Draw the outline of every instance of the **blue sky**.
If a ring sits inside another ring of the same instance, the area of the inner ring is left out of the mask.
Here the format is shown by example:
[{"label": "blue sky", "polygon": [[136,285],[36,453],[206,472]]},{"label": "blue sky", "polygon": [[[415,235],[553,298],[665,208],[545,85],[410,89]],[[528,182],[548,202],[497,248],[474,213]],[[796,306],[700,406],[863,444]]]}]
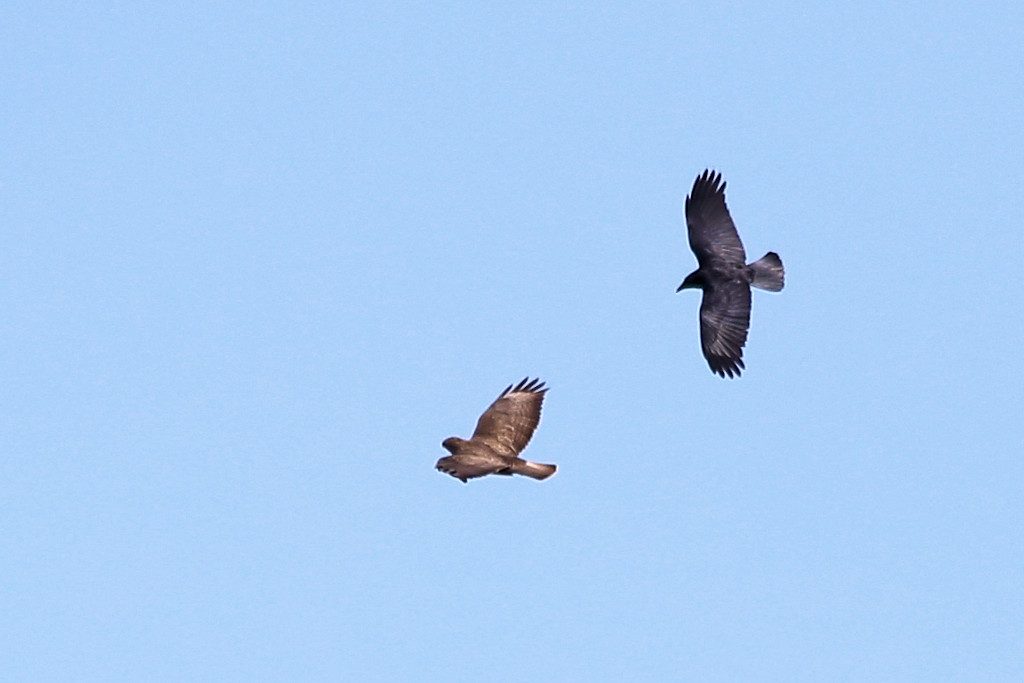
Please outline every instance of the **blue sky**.
[{"label": "blue sky", "polygon": [[[732,3],[700,8],[667,4],[362,4],[78,4],[11,2],[0,11],[0,308],[4,313],[0,425],[0,679],[25,680],[1017,680],[1024,678],[1023,320],[1019,295],[1024,215],[1024,92],[1019,5]],[[725,173],[730,208],[752,258],[775,249],[787,264],[786,291],[755,294],[745,376],[731,382],[712,376],[698,350],[697,293],[673,291],[695,262],[686,245],[681,206],[695,175],[709,165]],[[505,385],[529,374],[550,383],[543,420],[527,455],[561,468],[548,482],[493,477],[462,484],[433,470],[443,437],[470,434],[477,416]]]}]

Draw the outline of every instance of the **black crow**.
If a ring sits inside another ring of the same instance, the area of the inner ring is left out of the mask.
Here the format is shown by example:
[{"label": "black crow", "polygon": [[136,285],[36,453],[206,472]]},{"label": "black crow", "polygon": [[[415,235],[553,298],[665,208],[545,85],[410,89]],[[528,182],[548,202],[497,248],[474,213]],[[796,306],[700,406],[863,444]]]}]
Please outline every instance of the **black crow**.
[{"label": "black crow", "polygon": [[688,275],[677,289],[700,288],[703,292],[700,314],[700,332],[702,351],[712,371],[723,377],[739,377],[744,366],[741,353],[748,334],[751,303],[751,286],[774,292],[782,290],[784,283],[784,269],[780,257],[772,251],[755,262],[747,264],[744,249],[725,202],[725,183],[718,172],[706,170],[695,179],[690,195],[686,197],[685,210],[689,242],[698,262],[698,269]]}]

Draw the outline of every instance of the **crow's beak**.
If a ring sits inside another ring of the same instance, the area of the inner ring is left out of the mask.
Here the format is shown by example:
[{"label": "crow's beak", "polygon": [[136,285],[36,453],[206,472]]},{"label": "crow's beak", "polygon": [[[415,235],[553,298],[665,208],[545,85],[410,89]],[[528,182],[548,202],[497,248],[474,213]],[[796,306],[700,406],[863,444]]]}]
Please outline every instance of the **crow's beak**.
[{"label": "crow's beak", "polygon": [[676,290],[675,289],[676,293],[677,293],[683,290],[685,283],[686,282],[683,283],[682,282]]}]

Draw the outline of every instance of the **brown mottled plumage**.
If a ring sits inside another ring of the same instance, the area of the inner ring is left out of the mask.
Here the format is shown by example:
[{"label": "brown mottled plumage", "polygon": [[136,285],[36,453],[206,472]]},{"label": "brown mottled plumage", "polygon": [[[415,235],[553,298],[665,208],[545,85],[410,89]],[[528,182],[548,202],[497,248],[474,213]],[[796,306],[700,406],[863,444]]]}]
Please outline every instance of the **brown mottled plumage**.
[{"label": "brown mottled plumage", "polygon": [[531,462],[518,456],[526,447],[539,423],[543,399],[547,389],[539,380],[526,378],[517,385],[509,385],[480,417],[473,435],[468,441],[454,436],[445,439],[441,445],[453,455],[441,458],[436,465],[437,469],[465,482],[469,479],[492,474],[512,475],[519,474],[543,481],[556,472],[556,466]]}]

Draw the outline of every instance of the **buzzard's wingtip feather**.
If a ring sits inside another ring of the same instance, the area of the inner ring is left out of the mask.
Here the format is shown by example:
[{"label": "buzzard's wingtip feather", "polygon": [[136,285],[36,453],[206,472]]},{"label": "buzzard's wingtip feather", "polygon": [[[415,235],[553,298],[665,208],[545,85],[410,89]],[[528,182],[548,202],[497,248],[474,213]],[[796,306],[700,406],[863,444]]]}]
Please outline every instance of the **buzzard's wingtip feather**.
[{"label": "buzzard's wingtip feather", "polygon": [[515,393],[519,392],[530,393],[543,393],[547,391],[546,382],[542,381],[538,378],[531,378],[527,377],[518,383],[509,387],[502,395],[503,396],[509,393]]}]

